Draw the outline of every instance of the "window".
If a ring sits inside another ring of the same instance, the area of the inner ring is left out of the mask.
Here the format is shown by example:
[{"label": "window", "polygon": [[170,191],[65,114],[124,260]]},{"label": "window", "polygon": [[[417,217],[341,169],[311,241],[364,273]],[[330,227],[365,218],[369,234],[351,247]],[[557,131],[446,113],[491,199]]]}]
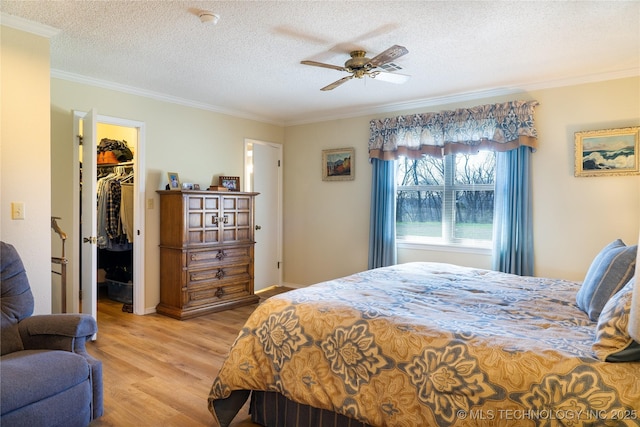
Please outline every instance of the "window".
[{"label": "window", "polygon": [[399,240],[458,245],[489,246],[492,239],[495,174],[495,153],[491,151],[482,151],[477,154],[449,154],[440,159],[428,156],[424,156],[419,159],[399,158],[396,174],[397,184],[396,207],[396,236]]}]

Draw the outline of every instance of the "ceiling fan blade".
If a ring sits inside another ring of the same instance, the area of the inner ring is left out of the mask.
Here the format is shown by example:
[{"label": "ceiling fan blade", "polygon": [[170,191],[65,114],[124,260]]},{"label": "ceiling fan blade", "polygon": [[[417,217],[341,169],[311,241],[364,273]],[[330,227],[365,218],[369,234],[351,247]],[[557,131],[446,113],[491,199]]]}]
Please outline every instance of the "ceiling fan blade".
[{"label": "ceiling fan blade", "polygon": [[398,23],[390,24],[385,24],[346,42],[339,43],[332,47],[329,51],[341,53],[348,53],[355,50],[368,50],[361,44],[364,41],[390,33],[399,27]]},{"label": "ceiling fan blade", "polygon": [[312,42],[310,43],[325,45],[331,42],[330,40],[307,33],[305,31],[297,29],[292,26],[286,25],[281,25],[274,28],[272,32],[276,34],[295,39]]},{"label": "ceiling fan blade", "polygon": [[408,51],[404,46],[394,45],[371,59],[369,65],[373,68],[389,62],[404,55],[408,53]]},{"label": "ceiling fan blade", "polygon": [[321,87],[321,91],[326,91],[331,90],[341,85],[349,80],[353,78],[353,75],[350,75],[332,83],[322,88]]},{"label": "ceiling fan blade", "polygon": [[301,64],[314,66],[326,68],[333,69],[340,71],[348,71],[342,66],[340,66],[329,64],[313,61],[301,61]]},{"label": "ceiling fan blade", "polygon": [[375,78],[373,79],[397,84],[401,84],[407,82],[411,76],[405,74],[395,73],[380,71],[371,72],[371,78]]}]

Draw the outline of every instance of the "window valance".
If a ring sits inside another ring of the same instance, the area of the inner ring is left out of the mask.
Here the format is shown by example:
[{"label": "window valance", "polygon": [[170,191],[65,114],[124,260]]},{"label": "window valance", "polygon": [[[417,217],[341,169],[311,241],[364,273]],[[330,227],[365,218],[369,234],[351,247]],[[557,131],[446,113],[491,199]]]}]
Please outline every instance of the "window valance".
[{"label": "window valance", "polygon": [[480,149],[492,149],[496,151],[508,151],[524,145],[537,149],[537,132],[535,128],[533,114],[537,101],[512,101],[500,104],[491,104],[442,112],[426,113],[371,120],[370,124],[369,157],[384,160],[392,160],[402,156],[417,158],[426,154],[438,157],[451,153],[474,152]]}]

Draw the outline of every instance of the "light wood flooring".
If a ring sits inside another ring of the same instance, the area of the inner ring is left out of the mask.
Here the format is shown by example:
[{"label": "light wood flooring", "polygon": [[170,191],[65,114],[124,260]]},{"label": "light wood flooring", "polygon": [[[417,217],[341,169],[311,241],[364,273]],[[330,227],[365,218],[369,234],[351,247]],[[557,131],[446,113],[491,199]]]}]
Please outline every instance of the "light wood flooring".
[{"label": "light wood flooring", "polygon": [[[230,347],[242,326],[256,305],[247,306],[182,321],[157,314],[139,316],[122,311],[122,304],[101,297],[98,304],[98,331],[97,340],[88,344],[88,352],[103,362],[105,415],[91,423],[91,427],[110,426],[217,426],[208,409],[207,398],[213,381]],[[233,427],[259,426],[250,421],[247,404],[231,423]],[[270,288],[260,295],[264,298],[284,290]]]}]

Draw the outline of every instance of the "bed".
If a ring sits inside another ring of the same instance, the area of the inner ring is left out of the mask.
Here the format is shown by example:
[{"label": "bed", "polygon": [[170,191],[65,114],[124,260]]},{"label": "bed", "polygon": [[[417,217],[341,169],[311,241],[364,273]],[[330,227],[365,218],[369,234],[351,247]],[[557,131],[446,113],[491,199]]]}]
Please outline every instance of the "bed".
[{"label": "bed", "polygon": [[[582,284],[563,280],[515,276],[497,272],[438,263],[408,263],[363,272],[274,296],[257,307],[242,329],[211,387],[209,409],[221,426],[227,426],[252,392],[252,420],[263,425],[299,426],[339,425],[345,421],[360,426],[465,426],[640,425],[640,361],[612,362],[604,361],[609,349],[593,347],[600,327],[575,301]],[[610,306],[601,312],[603,317],[613,310]],[[633,277],[624,289],[633,287]],[[628,339],[621,347],[630,347]]]}]

